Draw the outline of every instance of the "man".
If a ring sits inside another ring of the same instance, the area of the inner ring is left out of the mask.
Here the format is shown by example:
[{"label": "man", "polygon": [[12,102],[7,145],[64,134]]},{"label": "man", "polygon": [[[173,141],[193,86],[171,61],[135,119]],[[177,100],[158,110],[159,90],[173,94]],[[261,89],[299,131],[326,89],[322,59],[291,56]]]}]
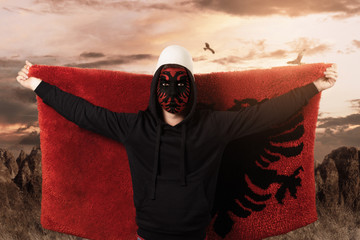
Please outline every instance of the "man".
[{"label": "man", "polygon": [[306,104],[318,92],[333,86],[337,78],[336,65],[325,70],[325,76],[316,81],[260,104],[243,109],[237,112],[229,111],[200,110],[196,108],[197,91],[194,78],[192,58],[187,50],[180,46],[172,45],[164,49],[160,55],[151,84],[149,105],[146,110],[135,113],[118,113],[92,104],[81,98],[65,92],[55,86],[45,82],[40,79],[27,76],[31,63],[27,62],[17,77],[18,82],[34,91],[46,103],[67,119],[84,128],[106,136],[122,143],[127,151],[132,179],[139,239],[154,240],[204,240],[207,228],[211,220],[211,210],[213,206],[218,173],[222,154],[227,144],[232,140],[268,129],[273,125],[284,121]]}]

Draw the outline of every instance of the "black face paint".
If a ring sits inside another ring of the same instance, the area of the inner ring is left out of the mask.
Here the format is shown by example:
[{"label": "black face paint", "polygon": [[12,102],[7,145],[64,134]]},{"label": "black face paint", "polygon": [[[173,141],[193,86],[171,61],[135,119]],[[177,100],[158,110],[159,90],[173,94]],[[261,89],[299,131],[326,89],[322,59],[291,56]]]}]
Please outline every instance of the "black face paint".
[{"label": "black face paint", "polygon": [[162,69],[160,75],[158,83],[157,90],[158,101],[162,108],[167,111],[171,113],[181,113],[185,108],[189,100],[190,96],[190,81],[185,68],[181,67],[173,67],[164,69]]}]

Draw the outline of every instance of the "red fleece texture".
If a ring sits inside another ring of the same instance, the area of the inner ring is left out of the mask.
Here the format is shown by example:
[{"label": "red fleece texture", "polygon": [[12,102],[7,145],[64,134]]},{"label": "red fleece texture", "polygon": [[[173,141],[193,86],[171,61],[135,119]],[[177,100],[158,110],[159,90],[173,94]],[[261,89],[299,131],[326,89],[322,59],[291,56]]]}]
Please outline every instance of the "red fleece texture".
[{"label": "red fleece texture", "polygon": [[[60,115],[37,96],[42,156],[42,186],[41,223],[44,228],[51,230],[91,239],[113,239],[132,240],[136,239],[135,211],[130,171],[126,151],[121,143],[81,128]],[[268,200],[266,208],[262,211],[253,213],[247,218],[231,217],[235,223],[232,230],[225,239],[259,239],[288,232],[313,222],[317,219],[315,200],[315,188],[313,155],[316,124],[320,97],[318,93],[303,110],[305,133],[302,137],[304,148],[301,154],[290,161],[278,161],[269,166],[283,174],[291,174],[301,162],[304,169],[300,174],[302,181],[297,193],[297,199],[292,198],[287,191],[283,205],[278,204],[273,197]],[[68,92],[83,98],[95,105],[101,106],[116,112],[131,112],[135,113],[139,110],[145,110],[148,105],[152,75],[139,74],[117,71],[41,65],[33,65],[28,76],[35,76]],[[322,76],[325,69],[332,64],[311,64],[232,72],[219,72],[195,75],[198,92],[198,102],[215,104],[215,110],[228,110],[234,103],[234,99],[256,98],[259,102],[265,98],[272,98],[313,81]],[[208,227],[207,240],[221,239],[212,229],[212,224]],[[279,186],[273,183],[267,191],[274,193]]]}]

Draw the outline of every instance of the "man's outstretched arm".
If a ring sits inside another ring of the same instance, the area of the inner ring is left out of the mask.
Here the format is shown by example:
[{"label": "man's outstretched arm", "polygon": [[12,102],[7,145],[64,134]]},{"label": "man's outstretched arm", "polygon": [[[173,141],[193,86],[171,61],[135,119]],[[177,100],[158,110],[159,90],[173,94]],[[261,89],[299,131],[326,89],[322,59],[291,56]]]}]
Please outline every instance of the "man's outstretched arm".
[{"label": "man's outstretched arm", "polygon": [[319,92],[329,88],[335,84],[337,77],[337,69],[335,64],[331,67],[327,68],[324,73],[324,77],[320,78],[313,82],[301,87],[292,90],[284,94],[266,101],[262,103],[245,108],[239,111],[214,111],[211,116],[221,135],[230,140],[236,139],[248,135],[254,134],[268,129],[274,125],[283,122],[307,104],[310,99]]},{"label": "man's outstretched arm", "polygon": [[50,106],[61,115],[70,121],[81,127],[113,139],[117,141],[124,142],[133,126],[138,115],[134,113],[122,113],[114,112],[102,107],[94,105],[82,98],[66,92],[55,86],[34,77],[27,78],[28,70],[32,65],[28,62],[19,73],[17,80],[24,86],[33,90],[43,101],[45,103]]}]

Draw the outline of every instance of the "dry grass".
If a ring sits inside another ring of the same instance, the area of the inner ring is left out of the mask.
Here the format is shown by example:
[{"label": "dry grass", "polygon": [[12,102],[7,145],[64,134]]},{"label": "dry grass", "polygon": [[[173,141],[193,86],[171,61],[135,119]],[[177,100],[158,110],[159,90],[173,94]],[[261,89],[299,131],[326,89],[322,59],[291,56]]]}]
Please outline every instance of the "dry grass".
[{"label": "dry grass", "polygon": [[[77,237],[70,235],[64,234],[52,231],[42,228],[40,221],[40,200],[34,199],[18,190],[21,194],[17,194],[17,198],[13,199],[1,199],[4,200],[0,202],[0,239],[3,240],[51,240],[55,240],[59,239],[66,240],[79,240],[84,238]],[[12,205],[16,205],[15,211],[14,209]]]},{"label": "dry grass", "polygon": [[[356,214],[351,210],[339,206],[331,210],[323,208],[321,204],[318,204],[317,208],[319,219],[315,222],[306,226],[283,235],[268,238],[265,240],[330,240],[334,239],[349,240],[360,240],[360,214]],[[8,210],[10,211],[0,213],[0,239],[9,240],[21,240],[25,239],[34,240],[56,240],[60,239],[65,240],[84,240],[86,239],[70,235],[43,229],[40,223],[40,201],[27,202],[30,200],[23,200],[24,207],[20,211]],[[21,197],[21,199],[28,199],[30,198],[25,198]]]},{"label": "dry grass", "polygon": [[274,237],[266,238],[266,240],[331,240],[335,239],[348,240],[360,240],[360,214],[356,214],[351,210],[341,206],[338,206],[332,209],[325,209],[321,204],[317,204],[318,219],[317,221],[302,228],[293,231],[286,234]]}]

